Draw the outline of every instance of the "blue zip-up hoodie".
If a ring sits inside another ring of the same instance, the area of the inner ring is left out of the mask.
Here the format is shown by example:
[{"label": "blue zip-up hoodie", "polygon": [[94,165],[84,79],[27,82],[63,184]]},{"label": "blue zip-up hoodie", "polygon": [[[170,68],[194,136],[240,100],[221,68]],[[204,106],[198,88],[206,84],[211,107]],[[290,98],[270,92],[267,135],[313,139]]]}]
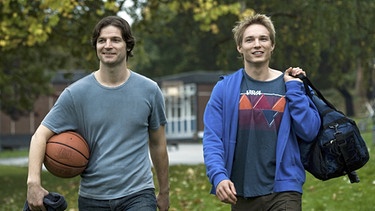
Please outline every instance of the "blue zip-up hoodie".
[{"label": "blue zip-up hoodie", "polygon": [[[204,127],[203,144],[204,160],[206,167],[208,177],[213,186],[211,193],[215,194],[217,185],[224,180],[229,180],[231,175],[234,154],[237,137],[238,113],[239,108],[240,86],[243,75],[242,68],[232,74],[223,77],[214,87],[210,98],[207,104],[204,115]],[[313,141],[319,130],[321,122],[317,109],[306,93],[302,82],[293,80],[286,83],[286,95],[287,105],[285,108],[278,134],[276,154],[276,167],[274,188],[274,192],[295,191],[302,193],[302,187],[305,181],[305,171],[300,159],[300,155],[298,143],[296,135],[306,141]]]}]

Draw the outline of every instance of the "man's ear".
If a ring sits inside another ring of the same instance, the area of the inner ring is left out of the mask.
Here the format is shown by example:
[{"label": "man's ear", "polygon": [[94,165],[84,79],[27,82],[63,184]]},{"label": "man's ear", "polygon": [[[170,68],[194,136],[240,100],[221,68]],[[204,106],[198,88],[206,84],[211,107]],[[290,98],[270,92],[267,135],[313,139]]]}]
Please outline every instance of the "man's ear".
[{"label": "man's ear", "polygon": [[242,53],[242,46],[237,45],[239,46],[237,46],[237,50],[241,55]]}]

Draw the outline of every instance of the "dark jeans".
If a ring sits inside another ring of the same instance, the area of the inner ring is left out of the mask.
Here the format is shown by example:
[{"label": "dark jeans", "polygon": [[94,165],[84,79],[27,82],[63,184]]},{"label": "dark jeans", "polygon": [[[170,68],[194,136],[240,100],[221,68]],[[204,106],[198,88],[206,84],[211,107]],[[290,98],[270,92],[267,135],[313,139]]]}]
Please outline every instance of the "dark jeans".
[{"label": "dark jeans", "polygon": [[236,205],[232,205],[232,211],[301,211],[302,209],[301,200],[302,202],[302,194],[295,192],[283,192],[279,193],[275,193],[263,196],[248,198],[241,197],[237,197],[237,201]]},{"label": "dark jeans", "polygon": [[116,199],[108,200],[97,200],[83,197],[79,196],[78,203],[80,211],[157,211],[157,204],[154,189],[146,189],[131,195]]}]

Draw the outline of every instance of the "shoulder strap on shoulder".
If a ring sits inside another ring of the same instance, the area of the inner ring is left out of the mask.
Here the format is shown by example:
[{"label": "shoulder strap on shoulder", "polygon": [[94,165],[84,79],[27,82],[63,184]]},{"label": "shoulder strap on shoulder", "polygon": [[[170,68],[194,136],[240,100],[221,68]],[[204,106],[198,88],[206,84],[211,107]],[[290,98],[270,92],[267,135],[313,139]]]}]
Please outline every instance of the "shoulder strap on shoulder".
[{"label": "shoulder strap on shoulder", "polygon": [[309,78],[305,76],[302,74],[296,76],[302,80],[305,88],[305,90],[308,96],[312,99],[313,99],[313,95],[310,90],[310,88],[314,91],[315,95],[323,101],[331,108],[337,111],[337,110],[334,105],[329,102],[322,94],[312,83],[309,79]]}]

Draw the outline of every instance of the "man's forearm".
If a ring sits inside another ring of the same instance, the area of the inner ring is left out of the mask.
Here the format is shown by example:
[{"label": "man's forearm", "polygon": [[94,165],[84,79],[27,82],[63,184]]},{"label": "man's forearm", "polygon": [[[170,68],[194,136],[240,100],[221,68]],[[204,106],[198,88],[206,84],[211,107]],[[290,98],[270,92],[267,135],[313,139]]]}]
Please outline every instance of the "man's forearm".
[{"label": "man's forearm", "polygon": [[169,161],[167,152],[166,147],[159,146],[155,149],[151,150],[151,156],[157,177],[159,188],[159,192],[162,194],[169,194]]}]

